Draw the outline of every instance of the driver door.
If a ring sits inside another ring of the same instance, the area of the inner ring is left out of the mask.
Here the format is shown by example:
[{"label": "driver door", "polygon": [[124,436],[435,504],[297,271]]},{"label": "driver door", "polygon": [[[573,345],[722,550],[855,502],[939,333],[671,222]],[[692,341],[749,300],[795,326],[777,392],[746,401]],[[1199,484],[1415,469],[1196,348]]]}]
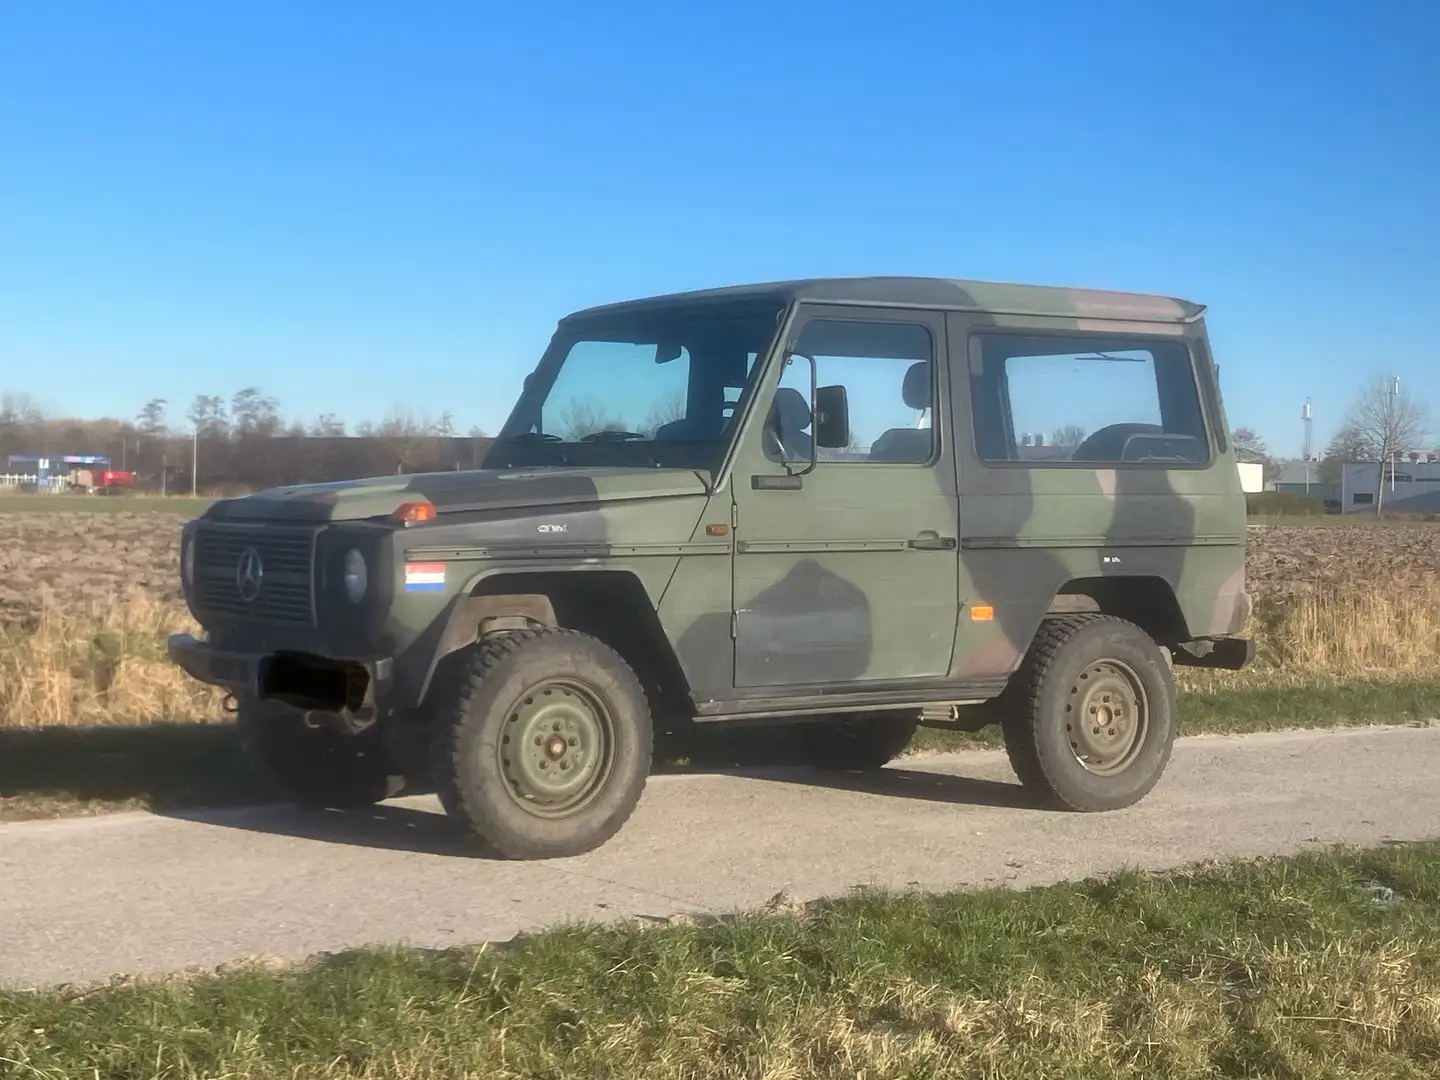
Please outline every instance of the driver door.
[{"label": "driver door", "polygon": [[[856,690],[946,677],[955,639],[958,578],[958,502],[947,422],[944,319],[936,313],[819,306],[802,310],[791,334],[792,356],[768,377],[767,423],[753,425],[737,457],[734,474],[735,532],[733,591],[736,689],[854,685]],[[852,437],[844,448],[814,447],[811,357],[815,364],[814,385],[846,388]]]}]

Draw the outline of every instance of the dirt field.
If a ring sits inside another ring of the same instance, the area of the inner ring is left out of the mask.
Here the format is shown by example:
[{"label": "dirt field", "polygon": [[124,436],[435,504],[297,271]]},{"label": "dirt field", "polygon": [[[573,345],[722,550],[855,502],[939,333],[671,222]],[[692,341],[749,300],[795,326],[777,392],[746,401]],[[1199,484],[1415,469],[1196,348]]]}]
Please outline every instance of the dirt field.
[{"label": "dirt field", "polygon": [[[0,513],[0,617],[34,613],[48,598],[66,607],[104,605],[132,588],[156,600],[178,602],[178,541],[185,514],[117,512],[97,513],[62,511]],[[1318,586],[1345,588],[1383,580],[1388,589],[1400,585],[1433,586],[1440,577],[1440,526],[1430,524],[1332,527],[1289,525],[1257,526],[1250,530],[1249,583],[1258,599],[1269,601],[1290,597]]]},{"label": "dirt field", "polygon": [[1251,592],[1268,603],[1319,587],[1364,589],[1367,585],[1432,587],[1440,580],[1440,524],[1402,524],[1326,526],[1322,525],[1257,525],[1250,529],[1247,575]]},{"label": "dirt field", "polygon": [[80,611],[103,608],[133,589],[157,600],[179,602],[179,533],[187,518],[180,514],[119,512],[104,513],[59,511],[0,514],[0,619],[33,614],[49,602]]}]

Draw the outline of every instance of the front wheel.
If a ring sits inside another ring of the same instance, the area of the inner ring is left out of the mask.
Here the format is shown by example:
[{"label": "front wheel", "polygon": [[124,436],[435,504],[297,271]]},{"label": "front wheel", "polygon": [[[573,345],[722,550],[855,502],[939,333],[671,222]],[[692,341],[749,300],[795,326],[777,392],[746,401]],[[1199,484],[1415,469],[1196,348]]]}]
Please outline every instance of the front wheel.
[{"label": "front wheel", "polygon": [[637,805],[647,780],[653,751],[652,718],[646,694],[632,670],[616,652],[595,638],[570,630],[546,629],[500,635],[476,646],[454,666],[454,684],[441,692],[435,778],[445,811],[505,858],[534,859],[578,855],[600,846],[619,831]]},{"label": "front wheel", "polygon": [[1079,615],[1045,621],[1003,698],[1002,724],[1009,761],[1021,782],[1047,804],[1074,811],[1102,811],[1122,808],[1138,802],[1155,786],[1169,762],[1176,730],[1174,682],[1161,648],[1139,626],[1108,615]]}]

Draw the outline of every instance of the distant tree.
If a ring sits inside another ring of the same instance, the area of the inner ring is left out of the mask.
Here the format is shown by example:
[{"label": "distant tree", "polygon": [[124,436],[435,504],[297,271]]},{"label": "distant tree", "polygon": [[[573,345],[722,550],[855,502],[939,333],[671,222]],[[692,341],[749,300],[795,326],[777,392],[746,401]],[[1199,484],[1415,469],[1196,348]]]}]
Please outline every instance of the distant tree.
[{"label": "distant tree", "polygon": [[279,433],[283,426],[278,413],[278,401],[274,398],[263,395],[258,387],[246,387],[236,392],[231,398],[230,411],[232,433],[239,438],[271,437]]},{"label": "distant tree", "polygon": [[157,397],[149,400],[141,409],[137,415],[137,429],[143,435],[152,439],[162,437],[168,433],[166,410],[168,403],[166,399]]},{"label": "distant tree", "polygon": [[1058,428],[1052,433],[1051,440],[1054,445],[1070,448],[1078,447],[1084,440],[1087,432],[1083,426],[1076,424],[1067,424]]},{"label": "distant tree", "polygon": [[187,416],[193,428],[204,438],[223,438],[229,434],[229,422],[223,399],[215,395],[197,395],[187,412]]},{"label": "distant tree", "polygon": [[1390,377],[1376,374],[1361,388],[1346,415],[1345,424],[1353,433],[1365,457],[1356,459],[1381,462],[1374,502],[1377,515],[1381,512],[1384,490],[1384,464],[1396,456],[1421,447],[1428,425],[1428,408]]},{"label": "distant tree", "polygon": [[332,413],[322,413],[309,425],[308,432],[310,436],[331,438],[344,436],[346,432],[346,424]]},{"label": "distant tree", "polygon": [[438,424],[414,416],[406,410],[397,407],[379,424],[366,421],[357,428],[357,434],[362,437],[375,439],[382,445],[388,463],[397,476],[434,456]]},{"label": "distant tree", "polygon": [[1240,462],[1269,464],[1272,460],[1264,439],[1252,429],[1247,427],[1238,427],[1231,434],[1231,441],[1237,458]]},{"label": "distant tree", "polygon": [[558,429],[552,432],[571,442],[597,432],[609,430],[627,430],[626,423],[621,419],[606,416],[604,407],[592,399],[573,398],[561,409]]},{"label": "distant tree", "polygon": [[1350,423],[1344,423],[1335,433],[1325,448],[1317,472],[1320,481],[1327,484],[1339,484],[1343,464],[1373,459],[1371,447],[1363,434]]},{"label": "distant tree", "polygon": [[31,452],[43,436],[42,427],[44,420],[43,412],[28,393],[6,391],[0,394],[0,447],[7,453]]},{"label": "distant tree", "polygon": [[644,422],[639,430],[648,436],[653,437],[660,427],[684,418],[686,414],[686,395],[683,389],[677,387],[656,401],[651,407]]}]

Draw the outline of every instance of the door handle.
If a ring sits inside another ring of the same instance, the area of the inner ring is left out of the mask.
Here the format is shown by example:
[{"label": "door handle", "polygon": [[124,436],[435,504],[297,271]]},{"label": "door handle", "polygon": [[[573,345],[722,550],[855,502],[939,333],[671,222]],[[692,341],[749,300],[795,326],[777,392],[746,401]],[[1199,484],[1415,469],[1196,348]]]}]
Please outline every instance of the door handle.
[{"label": "door handle", "polygon": [[913,549],[920,550],[954,550],[957,545],[956,539],[952,537],[943,537],[932,531],[924,531],[909,542],[909,546]]}]

